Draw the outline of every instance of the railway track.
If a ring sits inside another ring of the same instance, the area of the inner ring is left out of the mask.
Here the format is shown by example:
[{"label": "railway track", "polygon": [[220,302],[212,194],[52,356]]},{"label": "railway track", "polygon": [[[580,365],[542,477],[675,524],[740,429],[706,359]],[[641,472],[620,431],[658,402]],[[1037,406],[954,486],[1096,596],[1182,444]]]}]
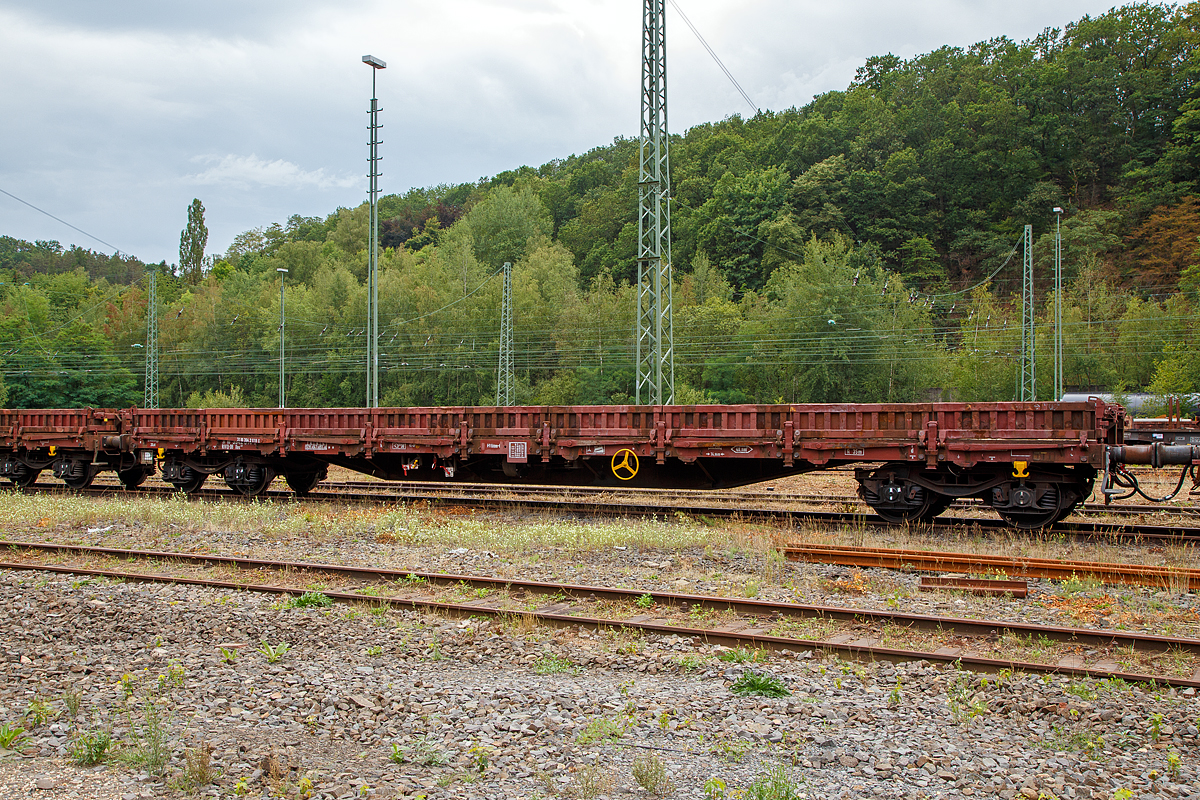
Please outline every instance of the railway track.
[{"label": "railway track", "polygon": [[[1200,687],[1200,640],[1121,631],[1057,627],[723,597],[521,580],[491,576],[446,574],[335,564],[275,561],[222,555],[136,550],[51,543],[0,541],[4,551],[24,558],[0,562],[0,569],[38,570],[127,580],[181,583],[232,590],[265,592],[296,596],[309,592],[314,581],[341,581],[344,585],[321,593],[334,600],[420,609],[451,615],[505,615],[534,622],[602,629],[621,629],[698,638],[732,647],[829,651],[855,658],[955,662],[981,670],[1020,670]],[[991,655],[1018,652],[1022,643],[1057,641],[1063,650],[1053,664]],[[1122,667],[1121,660],[1160,657],[1175,664],[1174,674],[1153,674]],[[932,649],[888,646],[891,641],[915,634],[938,645]],[[286,582],[257,582],[268,576],[287,578]],[[205,571],[224,570],[222,578],[205,575]],[[158,571],[132,570],[139,563]]]},{"label": "railway track", "polygon": [[[752,520],[793,526],[797,524],[894,526],[871,513],[865,506],[856,511],[818,511],[739,502],[738,496],[717,492],[675,490],[658,494],[645,490],[629,491],[550,487],[498,486],[483,484],[417,484],[407,482],[388,490],[363,490],[358,486],[388,486],[383,482],[346,482],[346,490],[330,490],[325,483],[304,498],[309,500],[343,502],[422,502],[434,505],[452,505],[492,510],[533,509],[550,512],[595,515],[664,517],[681,514],[705,518]],[[1200,537],[1200,530],[1186,516],[1166,524],[1151,524],[1135,521],[1110,521],[1062,520],[1049,529],[1055,535],[1137,541],[1179,541]],[[63,486],[38,483],[26,489],[105,495],[168,497],[178,493],[172,486],[145,486],[129,492],[118,484],[95,484],[82,490],[70,490]],[[987,531],[1013,531],[1005,521],[994,517],[943,517],[914,525],[934,532],[955,532],[965,527]],[[248,500],[233,490],[203,488],[189,497]],[[272,490],[250,501],[295,499],[293,492]],[[762,498],[762,494],[739,493],[744,497]],[[668,505],[668,497],[679,502]]]},{"label": "railway track", "polygon": [[[615,489],[604,487],[585,487],[468,483],[433,483],[410,481],[323,481],[319,486],[322,492],[332,491],[419,494],[441,494],[447,492],[495,492],[520,497],[542,497],[553,494],[572,499],[610,496],[618,494],[660,498],[662,503],[694,503],[711,501],[714,497],[731,504],[782,505],[851,505],[862,508],[864,513],[871,513],[858,495],[848,494],[833,495],[778,492],[771,489],[756,491],[723,490]],[[1158,514],[1200,518],[1200,507],[1135,504],[1084,503],[1077,508],[1075,514],[1098,513],[1119,516]],[[986,508],[978,498],[965,498],[953,501],[951,509]]]}]

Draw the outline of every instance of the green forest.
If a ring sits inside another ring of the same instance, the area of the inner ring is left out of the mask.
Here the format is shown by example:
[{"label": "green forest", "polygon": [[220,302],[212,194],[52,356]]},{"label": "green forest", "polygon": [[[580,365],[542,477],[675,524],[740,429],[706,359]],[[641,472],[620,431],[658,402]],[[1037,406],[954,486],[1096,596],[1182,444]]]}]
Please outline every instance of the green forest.
[{"label": "green forest", "polygon": [[[945,47],[906,61],[891,54],[869,58],[846,89],[823,94],[801,107],[702,124],[670,138],[676,403],[1014,400],[1021,347],[1022,231],[1033,225],[1039,399],[1051,399],[1054,240],[1061,223],[1066,390],[1192,394],[1200,383],[1200,1],[1185,5],[1132,4],[1017,42],[1002,36],[967,48]],[[225,253],[205,253],[201,203],[195,202],[181,240],[179,264],[148,265],[128,256],[0,236],[0,401],[9,407],[131,406],[143,403],[149,270],[157,270],[161,406],[277,406],[281,275],[284,281],[287,406],[361,406],[365,403],[368,207],[339,208],[324,218],[299,216],[239,235]],[[474,183],[435,186],[380,198],[380,405],[489,405],[495,403],[503,261],[513,261],[514,350],[521,404],[617,404],[633,402],[637,263],[638,141],[620,138],[585,153],[514,169]]]}]

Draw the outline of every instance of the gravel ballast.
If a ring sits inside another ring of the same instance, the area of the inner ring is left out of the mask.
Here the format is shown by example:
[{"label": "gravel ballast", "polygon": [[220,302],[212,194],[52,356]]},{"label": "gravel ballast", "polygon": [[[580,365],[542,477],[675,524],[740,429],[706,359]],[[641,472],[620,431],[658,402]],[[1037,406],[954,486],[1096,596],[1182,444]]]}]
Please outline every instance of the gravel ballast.
[{"label": "gravel ballast", "polygon": [[[757,663],[738,653],[677,637],[528,627],[513,619],[456,619],[354,606],[291,608],[275,596],[193,587],[76,579],[51,573],[3,572],[0,576],[0,722],[23,725],[31,738],[0,757],[2,796],[135,798],[186,795],[186,749],[210,747],[215,782],[192,790],[202,796],[421,797],[436,798],[649,797],[632,775],[634,759],[658,758],[676,797],[704,797],[705,788],[747,789],[764,774],[780,770],[800,797],[1115,797],[1198,797],[1196,691],[1034,675],[982,675],[940,664],[847,663],[816,652],[773,656]],[[157,708],[169,755],[160,775],[129,761],[136,733],[147,739],[146,708]],[[69,757],[74,739],[90,731],[105,731],[124,744],[124,757],[93,767],[76,766]],[[750,669],[772,676],[791,692],[783,698],[737,696],[731,688]],[[66,699],[78,692],[79,714],[70,719]],[[273,664],[268,657],[285,642],[290,646]],[[25,716],[42,701],[49,711]]]}]

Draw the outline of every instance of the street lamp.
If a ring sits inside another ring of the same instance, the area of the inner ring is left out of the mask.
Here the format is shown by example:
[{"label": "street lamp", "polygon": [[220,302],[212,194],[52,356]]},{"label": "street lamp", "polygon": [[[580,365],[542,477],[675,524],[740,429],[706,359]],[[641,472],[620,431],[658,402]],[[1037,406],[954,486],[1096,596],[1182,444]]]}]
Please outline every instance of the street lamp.
[{"label": "street lamp", "polygon": [[284,342],[285,325],[284,302],[284,276],[288,273],[288,269],[284,268],[277,268],[276,270],[280,275],[280,353],[279,360],[280,364],[279,385],[279,408],[285,408],[285,365]]},{"label": "street lamp", "polygon": [[370,55],[364,55],[361,60],[372,68],[372,97],[370,102],[369,145],[369,190],[370,224],[368,256],[368,305],[366,406],[370,408],[378,407],[378,220],[377,199],[379,188],[378,151],[379,141],[378,105],[376,95],[376,73],[387,66],[383,60]]},{"label": "street lamp", "polygon": [[1061,400],[1064,392],[1064,379],[1063,360],[1064,356],[1062,322],[1062,309],[1061,252],[1061,215],[1064,210],[1060,207],[1053,207],[1052,212],[1056,214],[1056,228],[1054,257],[1055,283],[1055,347],[1054,351],[1055,371],[1055,400]]}]

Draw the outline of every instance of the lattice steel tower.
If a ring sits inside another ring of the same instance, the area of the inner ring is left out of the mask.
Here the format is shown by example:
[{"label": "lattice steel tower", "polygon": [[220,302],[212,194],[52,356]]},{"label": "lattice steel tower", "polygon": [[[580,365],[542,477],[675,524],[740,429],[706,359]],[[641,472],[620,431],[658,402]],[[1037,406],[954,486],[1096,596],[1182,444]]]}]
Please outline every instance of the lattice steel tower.
[{"label": "lattice steel tower", "polygon": [[513,362],[512,282],[512,262],[505,262],[502,269],[504,274],[498,373],[496,406],[509,406],[513,404],[515,381]]},{"label": "lattice steel tower", "polygon": [[670,194],[667,113],[665,26],[665,0],[644,0],[642,63],[642,89],[640,141],[638,287],[635,403],[660,405],[673,403],[674,383],[671,250],[670,245]]},{"label": "lattice steel tower", "polygon": [[147,335],[145,349],[146,362],[143,407],[153,409],[159,407],[158,378],[158,363],[159,357],[158,338],[157,279],[157,270],[151,267],[148,272]]},{"label": "lattice steel tower", "polygon": [[1035,315],[1033,277],[1032,225],[1024,226],[1023,247],[1022,324],[1022,346],[1021,369],[1019,380],[1019,401],[1036,401],[1036,393]]}]

